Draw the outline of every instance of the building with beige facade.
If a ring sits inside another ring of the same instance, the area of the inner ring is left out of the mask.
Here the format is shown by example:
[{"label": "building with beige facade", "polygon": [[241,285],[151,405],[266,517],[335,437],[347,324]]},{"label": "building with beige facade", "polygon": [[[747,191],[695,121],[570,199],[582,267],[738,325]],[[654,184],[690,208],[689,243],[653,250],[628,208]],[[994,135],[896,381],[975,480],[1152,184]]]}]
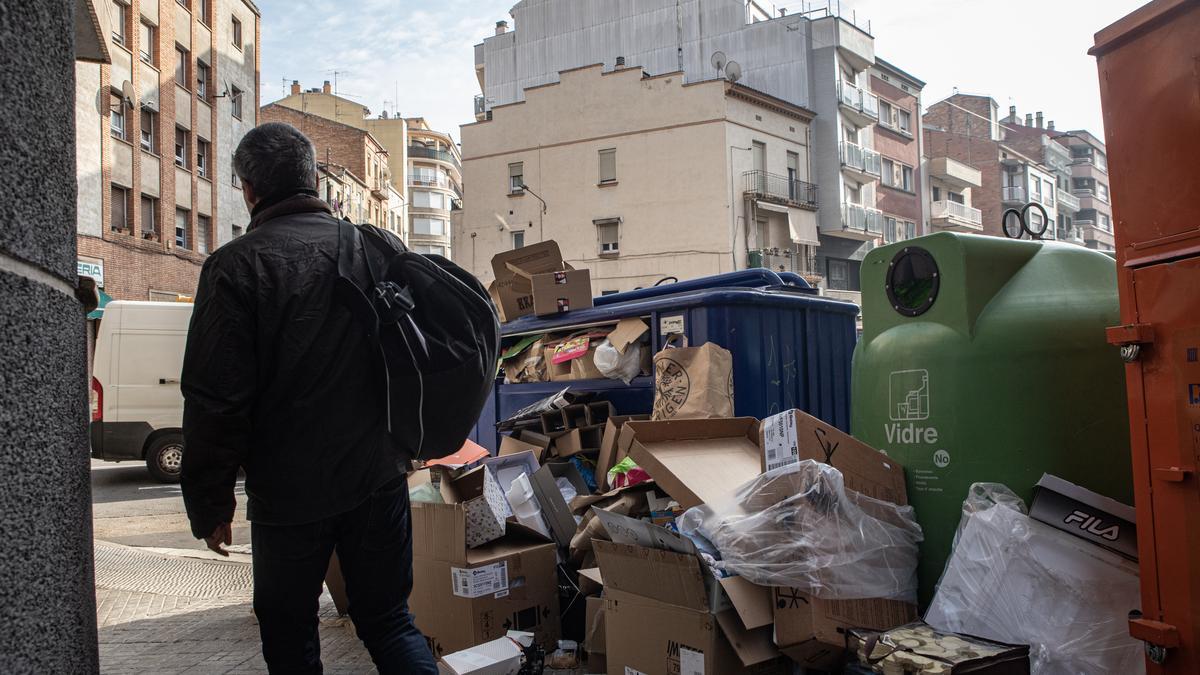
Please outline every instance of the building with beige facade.
[{"label": "building with beige facade", "polygon": [[651,285],[667,277],[688,278],[759,266],[811,275],[818,233],[819,194],[811,181],[810,132],[814,112],[724,79],[688,84],[681,73],[650,75],[637,66],[610,70],[594,65],[560,73],[554,83],[526,89],[521,101],[491,109],[487,119],[462,127],[465,178],[470,188],[461,223],[454,233],[454,260],[486,282],[492,280],[491,257],[497,252],[553,238],[570,264],[591,269],[593,291],[599,295]]},{"label": "building with beige facade", "polygon": [[201,266],[208,253],[243,232],[249,220],[238,179],[231,171],[233,151],[244,133],[257,124],[260,12],[251,0],[111,0],[103,4],[111,27],[111,64],[78,63],[76,70],[76,109],[78,204],[77,231],[80,271],[96,278],[109,298],[136,300],[171,299],[193,295]]},{"label": "building with beige facade", "polygon": [[1075,225],[1086,246],[1092,249],[1104,251],[1115,251],[1114,227],[1109,185],[1106,149],[1104,142],[1086,129],[1055,133],[1054,140],[1069,149],[1071,162],[1070,169],[1071,182],[1070,189],[1078,204],[1075,216]]},{"label": "building with beige facade", "polygon": [[[299,82],[293,81],[289,95],[272,104],[356,128],[366,132],[386,150],[389,181],[396,195],[387,198],[386,211],[401,219],[396,228],[414,251],[449,256],[451,250],[450,223],[452,213],[461,207],[463,188],[461,157],[459,148],[450,135],[433,129],[420,117],[406,118],[385,110],[373,118],[369,108],[338,94],[328,80],[319,88],[303,89]],[[397,208],[396,201],[404,206]]]}]

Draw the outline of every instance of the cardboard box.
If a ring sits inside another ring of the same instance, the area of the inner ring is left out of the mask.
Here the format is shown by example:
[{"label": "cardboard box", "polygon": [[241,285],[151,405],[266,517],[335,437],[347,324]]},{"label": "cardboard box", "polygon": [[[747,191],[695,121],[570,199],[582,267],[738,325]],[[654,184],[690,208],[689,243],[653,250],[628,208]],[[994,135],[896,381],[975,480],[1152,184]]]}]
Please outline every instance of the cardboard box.
[{"label": "cardboard box", "polygon": [[473,548],[502,537],[505,532],[505,520],[511,512],[506,499],[492,472],[484,466],[479,466],[455,477],[451,472],[440,469],[433,469],[439,472],[440,478],[437,482],[444,500],[449,504],[461,506],[464,522],[464,538],[467,548]]},{"label": "cardboard box", "polygon": [[612,415],[606,420],[597,461],[596,478],[599,493],[605,492],[609,489],[607,472],[623,458],[619,446],[620,433],[626,422],[633,421],[649,421],[649,415],[620,416]]},{"label": "cardboard box", "polygon": [[542,459],[544,451],[549,447],[549,439],[543,436],[542,438],[546,438],[546,445],[526,441],[523,433],[518,436],[517,434],[511,435],[502,435],[501,437],[498,456],[506,456],[518,454],[525,452],[531,452],[536,460],[540,463]]},{"label": "cardboard box", "polygon": [[548,316],[593,307],[593,297],[589,269],[575,270],[564,265],[565,269],[543,273],[526,275],[525,271],[519,268],[513,271],[528,278],[532,287],[532,294],[535,314],[539,316]]},{"label": "cardboard box", "polygon": [[1036,485],[1029,513],[1030,517],[1058,529],[1105,547],[1133,560],[1137,560],[1136,515],[1134,508],[1049,474],[1044,474]]},{"label": "cardboard box", "polygon": [[589,491],[586,483],[573,463],[547,463],[530,476],[531,485],[541,510],[542,517],[548,526],[555,541],[564,548],[568,547],[578,528],[567,502],[563,498],[556,481],[560,477],[566,478],[580,495],[588,495]]},{"label": "cardboard box", "polygon": [[462,506],[458,504],[412,503],[414,570],[414,585],[409,604],[417,625],[429,640],[437,657],[503,637],[508,630],[533,631],[539,644],[552,651],[560,635],[556,546],[534,532],[516,524],[509,524],[507,536],[474,549],[466,548],[465,520]]},{"label": "cardboard box", "polygon": [[518,675],[522,665],[523,649],[519,644],[508,636],[447,655],[438,662],[439,675]]},{"label": "cardboard box", "polygon": [[507,494],[512,484],[522,473],[532,477],[540,467],[534,451],[526,451],[520,453],[496,456],[484,460],[483,464],[492,474],[501,492],[505,497],[504,518],[512,517],[513,513],[507,499]]},{"label": "cardboard box", "polygon": [[627,423],[621,433],[620,445],[633,460],[651,476],[659,486],[685,509],[730,498],[738,487],[760,474],[759,421],[752,418],[718,418],[714,419],[693,419]]},{"label": "cardboard box", "polygon": [[649,327],[641,318],[631,317],[621,320],[609,334],[608,339],[618,353],[624,354],[629,346],[639,341],[642,335],[649,331]]},{"label": "cardboard box", "polygon": [[603,425],[594,425],[574,428],[554,440],[555,453],[558,457],[565,458],[582,453],[588,453],[592,455],[598,455],[603,438]]},{"label": "cardboard box", "polygon": [[840,430],[800,410],[791,410],[768,418],[762,421],[760,440],[762,447],[760,468],[764,471],[808,459],[831,465],[841,471],[847,488],[874,498],[900,505],[907,505],[904,470],[898,462]]},{"label": "cardboard box", "polygon": [[[500,308],[505,321],[512,321],[520,317],[534,314],[533,288],[529,275],[563,270],[563,262],[560,249],[556,241],[550,240],[513,250],[499,253],[493,257],[491,262],[495,279],[494,285],[496,304]],[[521,270],[525,275],[516,273],[513,268]]]},{"label": "cardboard box", "polygon": [[827,600],[818,598],[797,589],[775,588],[774,630],[775,642],[783,653],[805,668],[827,670],[836,667],[842,657],[846,644],[846,631],[854,627],[882,631],[916,620],[916,606],[898,600],[878,599],[848,600]]},{"label": "cardboard box", "polygon": [[604,611],[604,599],[599,596],[590,596],[586,598],[584,650],[590,654],[606,654],[606,645]]}]

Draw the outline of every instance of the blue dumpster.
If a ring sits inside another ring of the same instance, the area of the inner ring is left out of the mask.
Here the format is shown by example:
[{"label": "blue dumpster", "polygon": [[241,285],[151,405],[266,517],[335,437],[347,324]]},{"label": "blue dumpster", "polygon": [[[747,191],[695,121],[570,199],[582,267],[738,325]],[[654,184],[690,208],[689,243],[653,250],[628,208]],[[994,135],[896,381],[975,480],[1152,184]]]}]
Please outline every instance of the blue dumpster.
[{"label": "blue dumpster", "polygon": [[[749,270],[596,298],[597,306],[550,318],[525,317],[504,325],[502,332],[506,346],[525,336],[611,326],[623,318],[640,317],[651,327],[651,345],[654,351],[661,349],[670,333],[681,329],[691,346],[711,341],[733,352],[736,415],[760,418],[797,407],[843,430],[849,430],[851,356],[855,346],[857,305],[820,297],[797,275],[780,276],[769,270]],[[499,440],[495,424],[536,401],[567,387],[574,391],[595,392],[612,402],[619,414],[649,413],[653,404],[654,378],[640,376],[629,385],[609,379],[509,384],[498,382],[491,400],[483,412],[472,440],[495,453]]]}]

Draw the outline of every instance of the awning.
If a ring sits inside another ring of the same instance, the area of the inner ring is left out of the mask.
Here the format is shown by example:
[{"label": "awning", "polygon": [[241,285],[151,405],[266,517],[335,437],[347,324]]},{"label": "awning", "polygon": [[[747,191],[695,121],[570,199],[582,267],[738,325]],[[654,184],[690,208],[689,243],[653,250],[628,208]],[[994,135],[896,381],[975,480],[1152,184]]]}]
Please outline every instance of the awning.
[{"label": "awning", "polygon": [[793,208],[788,208],[787,213],[790,235],[794,243],[816,246],[820,245],[818,234],[816,213],[809,211]]},{"label": "awning", "polygon": [[97,308],[88,314],[86,318],[89,320],[99,319],[103,317],[104,308],[113,298],[106,293],[105,293],[103,289],[97,289],[99,297],[99,302]]}]

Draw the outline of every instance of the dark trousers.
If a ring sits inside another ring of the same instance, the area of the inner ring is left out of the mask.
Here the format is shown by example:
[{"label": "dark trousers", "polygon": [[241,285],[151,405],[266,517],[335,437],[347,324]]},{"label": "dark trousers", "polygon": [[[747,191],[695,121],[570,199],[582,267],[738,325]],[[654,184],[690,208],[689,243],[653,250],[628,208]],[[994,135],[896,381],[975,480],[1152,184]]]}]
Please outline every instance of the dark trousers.
[{"label": "dark trousers", "polygon": [[396,674],[436,675],[436,665],[425,639],[414,624],[406,604],[413,585],[411,528],[407,482],[401,477],[372,494],[366,502],[350,512],[313,523],[291,526],[252,524],[254,610],[259,623],[264,657],[270,673],[322,673],[318,627],[319,596],[332,553],[336,550],[345,581],[350,615],[359,636],[382,675]]}]

